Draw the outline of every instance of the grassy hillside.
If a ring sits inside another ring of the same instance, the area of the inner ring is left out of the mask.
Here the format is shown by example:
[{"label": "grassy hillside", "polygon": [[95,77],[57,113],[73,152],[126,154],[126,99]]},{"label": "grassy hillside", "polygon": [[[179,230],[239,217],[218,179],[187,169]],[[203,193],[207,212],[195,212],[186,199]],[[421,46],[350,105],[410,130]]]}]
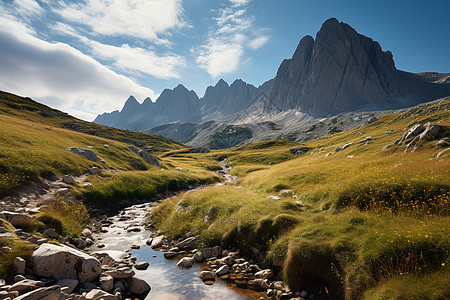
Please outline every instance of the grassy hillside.
[{"label": "grassy hillside", "polygon": [[[441,137],[450,137],[450,102],[448,98],[440,101],[422,105],[402,113],[386,116],[375,122],[349,131],[337,133],[300,145],[279,141],[262,142],[233,149],[212,152],[213,157],[227,157],[234,167],[233,172],[243,178],[231,185],[214,187],[190,193],[163,203],[152,211],[152,220],[157,227],[170,236],[179,237],[189,232],[195,234],[207,245],[220,244],[226,247],[237,246],[250,257],[262,252],[265,256],[264,263],[279,270],[279,277],[287,281],[294,290],[306,289],[329,294],[330,299],[445,299],[450,297],[449,255],[450,245],[450,150],[437,158],[437,154],[449,147],[448,140],[435,145]],[[423,139],[418,142],[416,151],[405,151],[405,143],[384,148],[400,138],[407,129],[429,121],[442,127],[439,138]],[[308,153],[297,156],[289,153],[289,147],[309,147]],[[337,153],[336,148],[349,143],[353,144]]]}]

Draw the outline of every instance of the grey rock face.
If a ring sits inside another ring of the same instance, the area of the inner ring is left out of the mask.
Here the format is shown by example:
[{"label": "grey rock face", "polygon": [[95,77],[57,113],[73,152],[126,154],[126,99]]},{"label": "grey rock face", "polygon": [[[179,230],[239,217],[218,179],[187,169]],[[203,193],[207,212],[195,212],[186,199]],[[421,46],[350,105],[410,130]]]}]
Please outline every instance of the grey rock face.
[{"label": "grey rock face", "polygon": [[97,162],[98,159],[97,156],[92,150],[83,148],[75,147],[69,147],[68,150],[75,154],[80,155],[81,155],[94,162]]}]

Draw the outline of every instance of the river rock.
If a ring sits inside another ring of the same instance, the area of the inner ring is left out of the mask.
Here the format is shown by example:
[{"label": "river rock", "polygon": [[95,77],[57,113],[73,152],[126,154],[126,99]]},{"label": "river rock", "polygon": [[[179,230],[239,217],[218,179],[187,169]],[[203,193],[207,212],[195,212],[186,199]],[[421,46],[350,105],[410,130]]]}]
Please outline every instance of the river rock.
[{"label": "river rock", "polygon": [[199,278],[203,281],[215,281],[216,277],[215,273],[214,273],[211,271],[202,271],[201,273],[200,271]]},{"label": "river rock", "polygon": [[267,269],[259,271],[254,274],[255,278],[266,279],[271,279],[273,276],[273,271],[270,269]]},{"label": "river rock", "polygon": [[169,251],[165,252],[164,251],[164,256],[166,259],[170,259],[175,257],[179,254],[177,252]]},{"label": "river rock", "polygon": [[101,272],[101,264],[97,259],[89,255],[64,245],[59,246],[54,244],[44,243],[32,254],[33,267],[33,271],[36,276],[48,278],[63,279],[67,278],[74,279],[78,279],[81,283],[94,280]]},{"label": "river rock", "polygon": [[122,279],[129,278],[135,275],[135,273],[131,268],[127,267],[124,267],[105,272],[105,274],[107,274],[111,276],[116,279]]},{"label": "river rock", "polygon": [[221,247],[219,246],[213,246],[215,247],[207,248],[203,248],[201,254],[202,252],[203,259],[208,259],[214,257],[218,257],[221,255],[222,251]]},{"label": "river rock", "polygon": [[121,297],[110,294],[102,290],[98,289],[92,289],[92,290],[88,292],[85,296],[85,299],[88,300],[120,300],[121,298]]},{"label": "river rock", "polygon": [[74,185],[76,184],[76,182],[73,176],[69,175],[64,175],[62,179],[63,182],[67,184]]},{"label": "river rock", "polygon": [[32,222],[36,219],[34,217],[27,214],[12,212],[7,211],[3,211],[1,212],[0,213],[0,219],[3,219],[7,221],[13,225],[13,226],[17,226],[24,223]]},{"label": "river rock", "polygon": [[80,155],[81,155],[94,162],[97,162],[98,159],[96,154],[91,150],[83,148],[75,147],[69,147],[68,150],[75,154]]},{"label": "river rock", "polygon": [[266,280],[258,278],[259,279],[249,280],[247,284],[249,288],[254,290],[259,291],[267,290],[269,287],[266,281]]},{"label": "river rock", "polygon": [[75,279],[61,279],[55,284],[63,288],[67,288],[68,289],[64,291],[69,294],[72,293],[79,283],[79,281]]},{"label": "river rock", "polygon": [[21,294],[26,293],[28,292],[44,286],[44,282],[40,281],[26,279],[21,281],[20,281],[10,286],[7,290],[8,292],[15,291],[19,292]]},{"label": "river rock", "polygon": [[179,248],[181,250],[191,250],[195,248],[196,237],[190,237],[176,244],[175,247]]},{"label": "river rock", "polygon": [[138,270],[146,270],[148,268],[149,264],[148,262],[139,262],[141,263],[137,263],[134,267]]},{"label": "river rock", "polygon": [[194,257],[193,257],[196,262],[202,262],[203,260],[203,256],[201,251],[197,251],[194,255]]},{"label": "river rock", "polygon": [[129,289],[131,293],[139,295],[149,292],[151,288],[149,284],[144,280],[134,277],[127,279],[127,281],[126,281],[129,285]]},{"label": "river rock", "polygon": [[183,257],[177,264],[177,266],[181,268],[191,268],[194,262],[194,259],[190,257]]},{"label": "river rock", "polygon": [[217,276],[221,276],[226,274],[230,272],[230,269],[228,265],[224,265],[222,266],[215,272]]},{"label": "river rock", "polygon": [[99,280],[99,285],[100,289],[105,290],[103,291],[109,292],[113,290],[114,286],[114,280],[112,276],[107,274],[101,274]]},{"label": "river rock", "polygon": [[26,266],[26,262],[23,258],[19,257],[16,257],[14,260],[13,264],[17,274],[24,275],[25,273]]},{"label": "river rock", "polygon": [[58,300],[61,293],[61,287],[57,285],[53,285],[55,286],[45,287],[39,288],[30,292],[24,294],[14,299],[19,300],[37,300],[41,299],[50,300]]},{"label": "river rock", "polygon": [[155,237],[152,239],[151,246],[152,249],[158,248],[162,247],[164,243],[163,238],[164,240],[164,236],[162,235]]},{"label": "river rock", "polygon": [[46,229],[43,233],[43,235],[49,238],[56,239],[60,238],[59,237],[59,235],[54,229],[50,228],[48,229]]}]

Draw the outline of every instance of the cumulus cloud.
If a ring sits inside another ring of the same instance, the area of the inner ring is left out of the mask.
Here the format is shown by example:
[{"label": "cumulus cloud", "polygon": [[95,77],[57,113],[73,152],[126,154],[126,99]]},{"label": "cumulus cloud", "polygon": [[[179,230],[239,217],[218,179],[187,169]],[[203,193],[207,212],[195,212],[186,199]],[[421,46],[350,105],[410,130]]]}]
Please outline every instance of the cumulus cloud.
[{"label": "cumulus cloud", "polygon": [[1,16],[0,21],[0,89],[13,92],[25,96],[29,96],[54,107],[73,114],[83,119],[92,120],[97,113],[120,108],[124,100],[132,93],[139,99],[143,99],[148,96],[155,98],[155,93],[150,89],[141,86],[129,78],[118,74],[105,67],[95,60],[66,44],[60,43],[49,43],[32,35],[33,31],[25,25],[10,17]]},{"label": "cumulus cloud", "polygon": [[61,1],[59,7],[53,8],[53,11],[68,21],[88,26],[95,33],[110,36],[129,36],[147,40],[162,44],[169,44],[170,42],[164,36],[167,31],[185,26],[183,19],[182,0],[155,0],[151,1],[145,0],[85,0],[84,2],[68,3]]},{"label": "cumulus cloud", "polygon": [[34,0],[14,0],[15,9],[18,14],[28,17],[34,17],[42,15],[45,11],[44,10],[39,4],[39,3]]},{"label": "cumulus cloud", "polygon": [[217,17],[213,18],[216,23],[216,28],[210,32],[210,36],[206,44],[202,45],[196,49],[196,62],[214,78],[216,78],[224,74],[231,73],[237,70],[247,50],[256,50],[260,48],[269,41],[269,37],[263,33],[265,29],[258,29],[254,24],[253,17],[249,16],[247,12],[247,6],[250,0],[229,0],[231,6],[219,9]]}]

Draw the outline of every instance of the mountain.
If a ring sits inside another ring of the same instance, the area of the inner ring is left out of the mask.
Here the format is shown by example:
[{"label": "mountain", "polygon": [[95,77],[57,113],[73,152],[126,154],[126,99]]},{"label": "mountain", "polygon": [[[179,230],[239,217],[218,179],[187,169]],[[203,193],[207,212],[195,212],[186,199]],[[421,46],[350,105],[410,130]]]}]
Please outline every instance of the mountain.
[{"label": "mountain", "polygon": [[150,98],[146,98],[141,105],[132,95],[126,101],[121,111],[114,111],[110,113],[105,113],[98,116],[94,121],[94,123],[125,129],[134,130],[143,130],[163,124],[179,121],[190,122],[201,121],[200,105],[201,103],[195,92],[187,90],[184,86],[180,84],[172,90],[166,88],[158,98],[156,102],[152,102]]},{"label": "mountain", "polygon": [[316,116],[327,116],[368,107],[381,109],[411,106],[430,99],[426,96],[432,96],[434,99],[448,95],[448,86],[446,91],[416,75],[400,71],[395,68],[392,53],[388,51],[383,52],[379,44],[371,39],[358,33],[348,25],[333,18],[325,22],[318,33],[315,40],[309,35],[302,38],[292,58],[283,61],[279,68],[269,93],[272,100],[283,110],[295,108],[303,112]]},{"label": "mountain", "polygon": [[[371,117],[380,116],[392,111],[445,97],[450,95],[450,75],[428,72],[413,74],[396,69],[392,53],[388,51],[383,51],[379,43],[358,33],[349,25],[332,18],[324,22],[315,39],[309,35],[302,38],[292,57],[282,62],[275,77],[257,88],[238,79],[229,85],[222,79],[214,86],[208,87],[203,98],[199,99],[196,94],[180,85],[173,90],[165,90],[154,104],[149,100],[140,105],[130,96],[122,110],[101,115],[93,122],[133,130],[145,130],[150,133],[163,135],[194,146],[223,147],[251,141],[279,138],[301,141],[310,139],[363,124]],[[324,118],[335,120],[326,128]],[[228,138],[228,133],[239,137]],[[227,140],[222,140],[225,133]]]}]

